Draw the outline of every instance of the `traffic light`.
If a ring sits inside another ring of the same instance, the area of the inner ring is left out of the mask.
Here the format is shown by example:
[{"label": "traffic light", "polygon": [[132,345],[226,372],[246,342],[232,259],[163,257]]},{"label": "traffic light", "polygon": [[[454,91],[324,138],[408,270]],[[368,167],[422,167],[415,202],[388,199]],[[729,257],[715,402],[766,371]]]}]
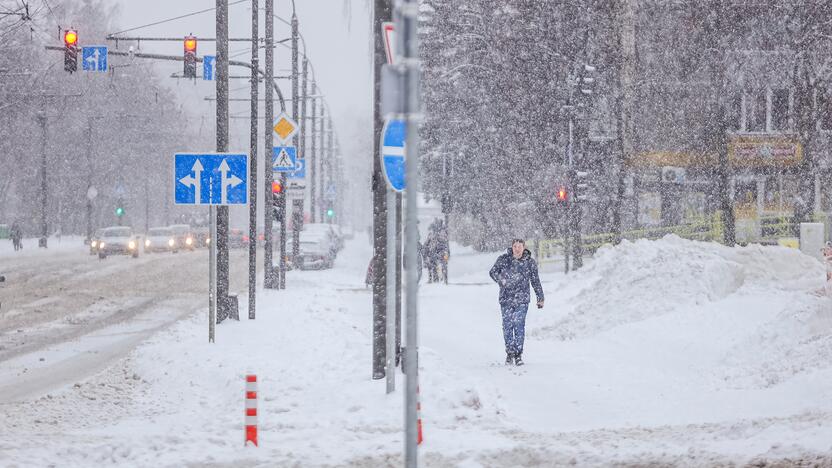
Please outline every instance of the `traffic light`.
[{"label": "traffic light", "polygon": [[116,216],[121,217],[124,215],[124,211],[123,207],[120,207],[120,206],[116,208],[115,212]]},{"label": "traffic light", "polygon": [[589,173],[585,171],[574,171],[574,184],[575,200],[579,202],[582,201],[586,201],[588,198],[588,189],[589,191],[588,177]]},{"label": "traffic light", "polygon": [[326,216],[329,218],[333,218],[335,214],[335,213],[334,209],[330,208],[328,208],[326,212]]},{"label": "traffic light", "polygon": [[581,93],[586,96],[590,96],[594,93],[595,81],[596,67],[591,65],[585,64],[582,71],[579,81],[578,85]]},{"label": "traffic light", "polygon": [[279,195],[283,192],[283,187],[280,181],[272,181],[272,195],[273,193],[272,202],[273,214],[274,222],[281,222],[283,218],[283,210],[280,204],[280,199]]},{"label": "traffic light", "polygon": [[196,78],[196,62],[197,38],[192,35],[184,37],[184,57],[183,61],[184,63],[183,74],[185,78]]},{"label": "traffic light", "polygon": [[557,195],[557,201],[560,203],[564,203],[568,202],[568,191],[566,187],[562,186],[558,188]]},{"label": "traffic light", "polygon": [[78,34],[76,30],[72,29],[66,29],[63,36],[65,47],[65,58],[64,67],[66,71],[71,73],[77,71],[78,39]]}]

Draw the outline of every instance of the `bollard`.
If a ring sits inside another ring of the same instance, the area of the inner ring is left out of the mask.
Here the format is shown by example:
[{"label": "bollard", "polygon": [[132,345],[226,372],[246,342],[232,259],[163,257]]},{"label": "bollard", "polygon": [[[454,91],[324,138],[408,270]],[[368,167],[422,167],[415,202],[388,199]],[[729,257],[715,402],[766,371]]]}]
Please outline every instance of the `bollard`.
[{"label": "bollard", "polygon": [[257,379],[256,375],[246,375],[245,403],[245,445],[251,442],[258,447],[257,430]]}]

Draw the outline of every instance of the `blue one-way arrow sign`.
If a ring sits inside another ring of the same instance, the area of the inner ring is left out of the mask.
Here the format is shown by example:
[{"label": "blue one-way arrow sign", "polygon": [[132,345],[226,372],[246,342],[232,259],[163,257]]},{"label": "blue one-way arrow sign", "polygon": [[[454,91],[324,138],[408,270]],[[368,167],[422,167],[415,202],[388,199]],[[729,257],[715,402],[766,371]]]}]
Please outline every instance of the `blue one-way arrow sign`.
[{"label": "blue one-way arrow sign", "polygon": [[201,205],[247,205],[248,155],[244,154],[216,153],[218,154],[176,154],[174,168],[174,195],[176,204]]},{"label": "blue one-way arrow sign", "polygon": [[385,121],[381,136],[381,157],[385,176],[390,187],[394,190],[400,192],[405,189],[405,148],[406,124],[404,120],[400,119],[389,119]]},{"label": "blue one-way arrow sign", "polygon": [[209,56],[207,55],[203,57],[203,80],[210,81],[214,81],[214,76],[215,56]]},{"label": "blue one-way arrow sign", "polygon": [[107,66],[108,50],[107,46],[88,46],[82,48],[82,66],[84,71],[91,71],[104,72],[108,70]]}]

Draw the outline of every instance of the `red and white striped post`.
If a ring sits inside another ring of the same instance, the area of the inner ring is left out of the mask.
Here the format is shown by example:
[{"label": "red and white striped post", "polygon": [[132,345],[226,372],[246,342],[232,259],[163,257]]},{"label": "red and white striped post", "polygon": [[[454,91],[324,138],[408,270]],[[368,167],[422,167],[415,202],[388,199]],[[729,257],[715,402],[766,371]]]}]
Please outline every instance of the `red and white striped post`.
[{"label": "red and white striped post", "polygon": [[258,447],[257,430],[257,379],[256,375],[246,375],[245,403],[245,445],[251,442]]}]

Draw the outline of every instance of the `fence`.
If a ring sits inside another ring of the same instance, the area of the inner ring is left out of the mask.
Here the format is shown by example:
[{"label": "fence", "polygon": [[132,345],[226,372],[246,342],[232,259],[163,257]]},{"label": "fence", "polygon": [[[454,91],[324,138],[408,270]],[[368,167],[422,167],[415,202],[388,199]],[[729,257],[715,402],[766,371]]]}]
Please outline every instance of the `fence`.
[{"label": "fence", "polygon": [[[621,237],[628,240],[645,239],[655,240],[672,233],[682,238],[691,240],[723,242],[723,225],[720,211],[711,216],[702,217],[680,225],[649,227],[623,232]],[[799,237],[799,225],[795,223],[794,216],[776,215],[763,216],[745,223],[738,223],[738,242],[757,242],[767,244],[783,243],[783,239],[793,239]],[[543,264],[562,260],[564,239],[542,239],[534,242],[537,262]],[[582,235],[583,251],[590,254],[605,244],[613,244],[616,238],[616,233],[601,233]],[[823,213],[814,213],[812,221],[825,223],[827,233],[830,227],[829,217]]]}]

